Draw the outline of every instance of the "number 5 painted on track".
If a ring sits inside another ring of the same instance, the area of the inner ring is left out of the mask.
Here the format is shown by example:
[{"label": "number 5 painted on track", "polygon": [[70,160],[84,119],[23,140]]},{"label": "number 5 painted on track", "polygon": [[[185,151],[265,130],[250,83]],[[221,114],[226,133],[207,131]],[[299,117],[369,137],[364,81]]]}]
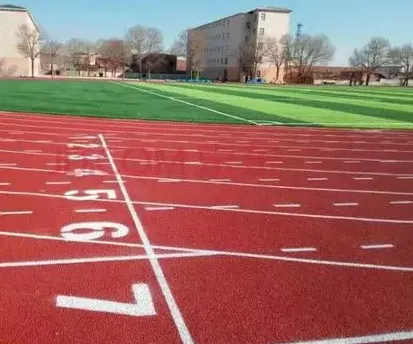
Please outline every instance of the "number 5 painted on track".
[{"label": "number 5 painted on track", "polygon": [[56,306],[60,308],[65,308],[107,313],[118,314],[137,317],[152,316],[156,315],[156,312],[148,285],[146,284],[134,284],[132,287],[133,294],[136,302],[131,304],[104,300],[70,296],[58,295],[56,299]]}]

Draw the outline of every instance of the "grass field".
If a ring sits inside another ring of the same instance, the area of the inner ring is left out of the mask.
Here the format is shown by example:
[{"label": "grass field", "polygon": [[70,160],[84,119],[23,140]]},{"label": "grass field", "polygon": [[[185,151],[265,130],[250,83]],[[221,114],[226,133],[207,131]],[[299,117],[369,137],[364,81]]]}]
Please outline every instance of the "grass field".
[{"label": "grass field", "polygon": [[0,111],[12,111],[126,118],[221,123],[250,124],[276,124],[371,128],[413,128],[413,88],[346,87],[284,86],[280,87],[264,86],[220,85],[154,84],[86,81],[20,80],[0,80]]}]

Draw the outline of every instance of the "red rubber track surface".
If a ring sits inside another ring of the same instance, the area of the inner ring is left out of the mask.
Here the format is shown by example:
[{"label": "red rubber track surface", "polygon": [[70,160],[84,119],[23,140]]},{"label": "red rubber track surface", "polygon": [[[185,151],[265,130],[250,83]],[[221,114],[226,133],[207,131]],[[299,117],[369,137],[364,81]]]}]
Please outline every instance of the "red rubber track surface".
[{"label": "red rubber track surface", "polygon": [[[318,341],[324,343],[413,342],[413,268],[411,248],[413,243],[413,132],[408,131],[232,126],[98,119],[13,113],[0,113],[0,273],[2,284],[0,295],[0,343],[292,343]],[[132,314],[125,305],[140,306],[146,302],[155,312],[151,314]],[[64,297],[76,300],[77,306],[61,306]],[[136,285],[144,286],[148,292],[132,293]]]}]

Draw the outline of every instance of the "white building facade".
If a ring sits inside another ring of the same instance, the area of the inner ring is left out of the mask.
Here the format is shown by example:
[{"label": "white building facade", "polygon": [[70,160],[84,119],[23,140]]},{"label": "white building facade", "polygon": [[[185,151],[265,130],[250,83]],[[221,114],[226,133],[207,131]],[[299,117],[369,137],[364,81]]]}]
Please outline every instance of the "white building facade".
[{"label": "white building facade", "polygon": [[[31,60],[20,53],[17,48],[18,39],[17,38],[17,33],[20,26],[25,24],[30,29],[40,31],[31,14],[24,8],[11,5],[0,5],[0,76],[12,77],[19,76],[31,76]],[[40,58],[36,58],[34,66],[34,75],[38,76],[40,72]]]},{"label": "white building facade", "polygon": [[[282,8],[268,7],[270,8],[258,8],[251,11],[234,15],[217,20],[195,28],[190,30],[188,36],[190,47],[193,39],[199,47],[194,57],[194,65],[198,67],[204,77],[211,78],[223,78],[227,77],[231,81],[236,81],[240,76],[239,50],[246,41],[253,40],[256,49],[263,42],[264,38],[275,38],[279,39],[290,32],[290,16],[291,10]],[[255,75],[264,78],[269,82],[274,81],[276,72],[275,68],[265,63],[261,63],[258,68]]]}]

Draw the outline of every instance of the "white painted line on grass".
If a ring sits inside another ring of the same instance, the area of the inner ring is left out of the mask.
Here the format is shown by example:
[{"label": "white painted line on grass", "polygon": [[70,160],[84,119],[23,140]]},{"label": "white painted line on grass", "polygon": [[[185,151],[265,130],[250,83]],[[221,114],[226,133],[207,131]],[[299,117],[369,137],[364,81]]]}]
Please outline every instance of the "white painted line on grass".
[{"label": "white painted line on grass", "polygon": [[301,204],[274,204],[274,207],[279,208],[297,208],[301,207]]},{"label": "white painted line on grass", "polygon": [[349,202],[345,203],[334,203],[333,202],[334,206],[339,207],[354,206],[358,206],[359,204],[360,203],[352,202]]},{"label": "white painted line on grass", "polygon": [[173,207],[145,207],[145,210],[150,211],[159,211],[172,210],[176,209]]},{"label": "white painted line on grass", "polygon": [[135,225],[138,234],[141,240],[155,275],[171,314],[178,331],[181,339],[184,344],[195,344],[185,322],[167,281],[166,278],[143,226],[137,214],[132,201],[128,193],[124,183],[107,145],[103,135],[99,134],[100,140],[108,158],[111,163],[113,172],[117,180],[132,219]]},{"label": "white painted line on grass", "polygon": [[289,344],[354,344],[377,343],[386,343],[411,339],[413,339],[413,331],[406,331],[404,332],[398,332],[388,333],[376,335],[371,335],[358,337],[342,338],[335,338],[319,340],[301,341],[300,342],[288,343]]},{"label": "white painted line on grass", "polygon": [[402,205],[413,204],[413,201],[391,201],[390,204],[397,205]]},{"label": "white painted line on grass", "polygon": [[108,211],[105,209],[78,209],[74,211],[77,213],[102,213]]},{"label": "white painted line on grass", "polygon": [[394,245],[390,244],[381,244],[377,245],[377,244],[375,245],[364,245],[360,246],[361,248],[365,250],[374,249],[381,249],[390,248],[394,248]]},{"label": "white painted line on grass", "polygon": [[33,214],[33,211],[9,211],[7,212],[0,212],[0,216],[17,215],[29,215]]},{"label": "white painted line on grass", "polygon": [[281,249],[281,251],[287,253],[304,252],[316,252],[317,250],[316,248],[310,247],[306,247],[302,248],[285,248]]},{"label": "white painted line on grass", "polygon": [[115,84],[126,87],[134,89],[134,90],[150,94],[173,101],[178,102],[195,107],[212,112],[217,114],[244,122],[246,122],[251,124],[258,125],[259,124],[255,122],[244,118],[219,111],[203,106],[193,103],[188,102],[181,99],[175,98],[176,97],[167,96],[154,92],[143,89],[139,87],[135,87],[131,85],[122,83],[112,82]]}]

